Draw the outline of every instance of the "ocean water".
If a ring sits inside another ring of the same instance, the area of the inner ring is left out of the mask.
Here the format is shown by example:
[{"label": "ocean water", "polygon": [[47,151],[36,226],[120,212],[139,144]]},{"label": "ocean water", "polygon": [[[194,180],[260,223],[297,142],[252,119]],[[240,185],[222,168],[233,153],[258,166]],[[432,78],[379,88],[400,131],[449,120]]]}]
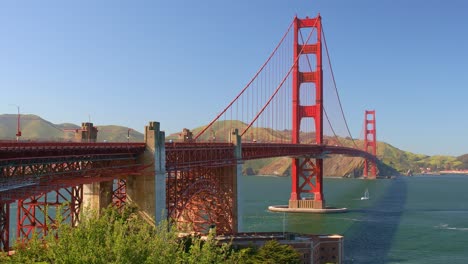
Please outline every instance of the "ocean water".
[{"label": "ocean water", "polygon": [[[269,205],[287,204],[291,185],[289,177],[263,177],[253,176],[245,177],[240,201],[242,208],[242,222],[241,231],[283,231],[320,234],[341,234],[345,236],[345,263],[468,263],[468,176],[456,175],[426,176],[402,177],[396,179],[378,180],[347,179],[329,178],[325,179],[324,189],[327,206],[347,207],[350,212],[339,214],[329,214],[273,213],[266,210]],[[367,188],[370,194],[370,200],[359,200]]]}]

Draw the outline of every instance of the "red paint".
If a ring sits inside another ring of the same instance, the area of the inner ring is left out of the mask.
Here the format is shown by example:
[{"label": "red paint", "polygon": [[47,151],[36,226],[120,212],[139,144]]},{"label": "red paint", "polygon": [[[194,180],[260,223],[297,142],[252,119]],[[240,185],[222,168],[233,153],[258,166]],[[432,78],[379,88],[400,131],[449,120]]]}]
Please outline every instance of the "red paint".
[{"label": "red paint", "polygon": [[45,236],[51,230],[53,230],[56,224],[56,214],[51,211],[53,206],[57,211],[62,205],[63,207],[61,212],[62,216],[62,222],[68,221],[74,226],[78,224],[80,210],[83,198],[83,189],[82,185],[64,189],[56,190],[53,195],[45,193],[36,196],[32,196],[24,200],[18,200],[17,219],[17,239],[20,241],[25,242],[32,237],[33,231],[41,237]]},{"label": "red paint", "polygon": [[[314,118],[316,135],[316,145],[322,145],[323,141],[323,84],[322,61],[321,16],[314,18],[298,19],[297,16],[294,20],[294,36],[293,53],[294,67],[293,65],[292,103],[293,107],[292,112],[292,144],[300,144],[300,127],[302,118]],[[322,201],[323,197],[323,190],[322,186],[323,176],[323,159],[315,159],[315,163],[309,158],[301,159],[293,158],[292,163],[292,187],[290,200],[298,200],[302,198],[302,194],[312,194],[317,201]],[[300,87],[302,83],[314,83],[316,88],[315,94],[316,100],[315,105],[300,105]],[[299,67],[299,57],[306,54],[315,54],[317,63],[315,71],[309,72],[303,72]],[[316,31],[317,38],[315,43],[310,44],[306,43],[299,44],[298,36],[300,28],[311,28]]]},{"label": "red paint", "polygon": [[127,196],[126,180],[124,179],[117,179],[116,186],[114,190],[113,188],[112,203],[113,207],[117,208],[120,212],[122,210],[124,205],[126,204]]},{"label": "red paint", "polygon": [[[371,153],[375,158],[377,153],[376,129],[376,125],[375,110],[365,110],[364,129],[364,151]],[[377,175],[377,168],[376,164],[375,159],[371,161],[369,159],[365,159],[364,166],[364,171],[363,173],[364,177],[368,177],[369,166],[370,164],[371,174],[369,178],[375,179]]]}]

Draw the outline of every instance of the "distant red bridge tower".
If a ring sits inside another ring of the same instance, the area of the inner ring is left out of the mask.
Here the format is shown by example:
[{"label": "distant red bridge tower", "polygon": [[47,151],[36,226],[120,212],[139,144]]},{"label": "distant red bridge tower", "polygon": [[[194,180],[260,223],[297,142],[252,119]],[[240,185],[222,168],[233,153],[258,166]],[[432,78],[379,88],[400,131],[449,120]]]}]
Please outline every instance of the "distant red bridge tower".
[{"label": "distant red bridge tower", "polygon": [[[365,110],[364,129],[364,151],[371,153],[375,157],[377,152],[376,129],[376,123],[375,110]],[[377,168],[376,163],[365,159],[364,166],[363,177],[368,178],[375,179],[377,175]],[[368,177],[369,167],[371,172],[370,177]]]},{"label": "distant red bridge tower", "polygon": [[[323,96],[322,47],[322,35],[321,18],[319,14],[316,18],[294,19],[294,34],[293,55],[294,63],[292,73],[292,107],[292,144],[300,144],[300,132],[301,120],[304,118],[314,118],[315,124],[316,144],[321,145],[323,142]],[[292,159],[292,189],[289,204],[289,208],[312,208],[321,209],[325,207],[323,196],[323,159],[310,157]],[[301,105],[300,95],[301,83],[315,83],[315,105]],[[306,55],[313,54],[316,56],[316,67],[315,71],[307,72],[300,71],[299,66],[299,59],[301,55]],[[317,41],[313,44],[299,43],[298,39],[301,28],[311,28],[316,30]],[[302,200],[304,194],[314,197],[313,201],[309,200]]]}]

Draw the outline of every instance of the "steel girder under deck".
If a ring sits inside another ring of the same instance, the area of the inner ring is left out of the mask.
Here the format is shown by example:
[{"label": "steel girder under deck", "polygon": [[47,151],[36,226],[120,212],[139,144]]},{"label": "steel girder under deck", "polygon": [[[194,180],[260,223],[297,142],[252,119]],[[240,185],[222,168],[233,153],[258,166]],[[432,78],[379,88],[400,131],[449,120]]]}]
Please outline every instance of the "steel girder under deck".
[{"label": "steel girder under deck", "polygon": [[30,196],[48,192],[62,188],[75,186],[80,184],[103,181],[108,181],[123,175],[125,176],[137,173],[149,165],[136,164],[135,157],[120,154],[111,156],[68,158],[52,158],[36,160],[28,160],[27,164],[22,162],[6,164],[0,164],[0,181],[2,184],[0,201],[15,201]]},{"label": "steel girder under deck", "polygon": [[[25,241],[30,238],[32,232],[36,232],[40,235],[46,234],[52,225],[56,223],[57,214],[51,214],[59,206],[63,207],[61,219],[76,225],[79,220],[79,214],[83,198],[82,184],[104,181],[110,181],[116,178],[141,174],[141,171],[150,165],[136,164],[136,156],[143,152],[142,144],[129,145],[108,143],[102,144],[86,144],[76,143],[60,145],[52,144],[24,144],[20,143],[8,144],[0,143],[0,207],[0,250],[8,250],[11,245],[9,239],[10,228],[9,221],[9,204],[17,200],[18,204],[16,234],[20,240]],[[123,189],[118,187],[119,193],[113,197],[119,197],[119,206],[125,199]],[[123,181],[119,181],[122,187]],[[77,154],[72,154],[75,150]]]},{"label": "steel girder under deck", "polygon": [[234,166],[227,166],[225,167],[194,167],[189,169],[175,170],[168,171],[167,182],[167,203],[168,215],[171,220],[175,222],[179,230],[189,232],[207,233],[210,228],[215,226],[218,234],[231,234],[237,231],[237,216],[236,175]]}]

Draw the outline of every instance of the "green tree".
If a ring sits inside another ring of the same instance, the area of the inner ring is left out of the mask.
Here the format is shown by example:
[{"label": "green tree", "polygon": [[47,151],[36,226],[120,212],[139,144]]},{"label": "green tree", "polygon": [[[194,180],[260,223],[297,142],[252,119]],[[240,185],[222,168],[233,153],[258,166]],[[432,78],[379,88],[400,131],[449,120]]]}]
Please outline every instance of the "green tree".
[{"label": "green tree", "polygon": [[183,239],[179,238],[175,229],[170,228],[166,222],[155,227],[147,223],[132,210],[128,210],[122,214],[113,209],[108,209],[98,218],[96,213],[84,215],[79,225],[75,227],[65,224],[59,224],[54,232],[50,232],[45,238],[39,238],[34,235],[27,245],[19,243],[15,246],[16,253],[11,257],[0,256],[0,261],[8,263],[55,263],[59,264],[72,263],[210,263],[241,263],[241,252],[234,252],[228,243],[219,245],[211,233],[206,240],[191,236],[192,243],[188,250],[184,248],[185,243]]},{"label": "green tree", "polygon": [[257,251],[246,253],[250,256],[246,263],[256,263],[279,264],[295,264],[301,263],[300,254],[296,251],[289,245],[281,245],[277,240],[272,240],[267,242],[261,247]]}]

